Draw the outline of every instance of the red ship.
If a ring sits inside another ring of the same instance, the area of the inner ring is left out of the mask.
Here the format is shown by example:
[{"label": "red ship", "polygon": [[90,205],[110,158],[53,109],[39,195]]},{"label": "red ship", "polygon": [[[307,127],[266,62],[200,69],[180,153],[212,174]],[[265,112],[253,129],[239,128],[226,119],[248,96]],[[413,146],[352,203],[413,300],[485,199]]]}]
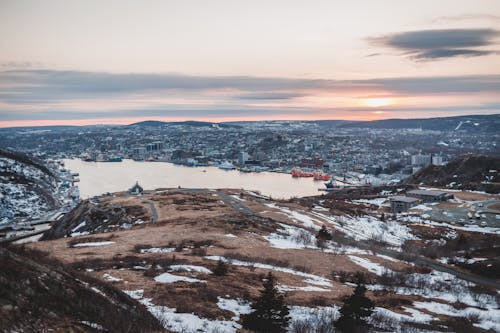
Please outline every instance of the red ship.
[{"label": "red ship", "polygon": [[323,172],[321,171],[316,171],[318,172],[314,172],[313,176],[315,181],[329,181],[331,177]]},{"label": "red ship", "polygon": [[314,173],[312,172],[306,172],[301,170],[300,168],[296,167],[291,170],[291,173],[292,177],[296,178],[301,177],[314,177]]}]

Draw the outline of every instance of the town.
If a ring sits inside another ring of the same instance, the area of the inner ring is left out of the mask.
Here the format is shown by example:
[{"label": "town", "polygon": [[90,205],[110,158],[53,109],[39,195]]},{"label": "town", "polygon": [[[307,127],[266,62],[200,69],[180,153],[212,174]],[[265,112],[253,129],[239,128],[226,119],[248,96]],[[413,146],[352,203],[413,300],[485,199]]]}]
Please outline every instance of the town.
[{"label": "town", "polygon": [[263,171],[290,172],[295,166],[314,171],[319,170],[342,177],[349,176],[349,172],[369,174],[373,176],[368,182],[383,183],[396,182],[428,165],[442,165],[455,157],[469,153],[496,156],[500,154],[499,134],[494,132],[475,128],[491,121],[498,121],[497,116],[490,116],[491,119],[471,120],[474,131],[469,130],[458,120],[452,130],[432,130],[419,128],[383,129],[343,126],[335,122],[312,122],[290,121],[223,123],[184,122],[180,123],[145,122],[124,126],[63,127],[32,129],[13,128],[0,130],[0,145],[13,150],[56,158],[73,157],[91,161],[118,162],[125,158],[148,162],[163,161],[192,166],[219,165],[223,168],[238,168],[242,171]]}]

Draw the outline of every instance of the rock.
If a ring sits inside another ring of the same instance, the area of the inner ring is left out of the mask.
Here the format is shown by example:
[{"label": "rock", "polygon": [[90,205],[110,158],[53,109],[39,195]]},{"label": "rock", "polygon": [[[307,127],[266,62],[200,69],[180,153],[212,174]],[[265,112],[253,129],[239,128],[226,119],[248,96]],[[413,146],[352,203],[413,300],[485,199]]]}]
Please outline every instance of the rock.
[{"label": "rock", "polygon": [[14,308],[14,306],[10,304],[5,304],[7,305],[3,305],[2,308],[1,306],[2,310],[7,311],[12,311]]}]

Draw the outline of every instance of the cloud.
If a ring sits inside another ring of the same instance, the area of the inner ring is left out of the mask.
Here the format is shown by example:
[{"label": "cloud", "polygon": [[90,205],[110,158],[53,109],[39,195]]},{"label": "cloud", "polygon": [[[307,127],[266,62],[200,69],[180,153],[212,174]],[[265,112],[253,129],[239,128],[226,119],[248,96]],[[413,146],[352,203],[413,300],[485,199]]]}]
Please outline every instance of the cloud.
[{"label": "cloud", "polygon": [[484,20],[498,22],[500,21],[500,16],[489,14],[483,14],[477,13],[475,14],[466,14],[451,16],[444,16],[438,17],[433,19],[432,22],[435,23],[443,21],[458,21],[479,20]]},{"label": "cloud", "polygon": [[[35,70],[25,69],[21,70],[0,71],[0,121],[15,120],[74,119],[134,117],[144,116],[159,117],[193,117],[234,118],[257,117],[281,119],[305,117],[331,118],[333,113],[340,111],[372,112],[374,108],[339,107],[335,105],[306,105],[307,101],[314,101],[316,95],[353,98],[383,94],[389,96],[417,96],[437,94],[444,96],[448,94],[472,95],[477,93],[495,95],[500,91],[500,75],[380,78],[360,80],[301,79],[285,78],[268,78],[245,76],[194,76],[175,74],[123,74],[75,71]],[[453,107],[440,107],[427,111],[458,112],[464,109]],[[486,107],[466,106],[470,110],[498,110],[497,106],[491,105]],[[413,111],[400,104],[399,108],[387,107],[383,111]],[[415,112],[427,110],[416,108]]]},{"label": "cloud", "polygon": [[248,93],[235,96],[233,97],[237,99],[248,100],[289,100],[295,98],[304,96],[306,94],[295,92],[292,93],[288,92],[263,92],[261,93]]},{"label": "cloud", "polygon": [[116,110],[107,110],[88,112],[75,111],[69,112],[61,110],[39,111],[27,111],[22,113],[0,110],[0,120],[5,121],[28,120],[77,120],[88,119],[111,118],[129,118],[140,117],[163,118],[174,118],[182,116],[188,118],[226,118],[230,117],[234,118],[263,117],[271,116],[272,117],[284,117],[292,115],[296,116],[307,115],[309,110],[301,108],[284,108],[280,109],[264,108],[226,108],[222,107],[215,108],[192,109],[174,108],[150,109]]},{"label": "cloud", "polygon": [[486,50],[480,48],[496,45],[494,39],[500,36],[500,31],[492,29],[444,29],[442,30],[427,30],[404,32],[392,34],[380,37],[369,38],[369,41],[373,44],[378,46],[387,47],[402,51],[402,54],[417,60],[425,60],[440,59],[456,57],[474,57],[488,55],[497,53],[496,51]]},{"label": "cloud", "polygon": [[304,79],[282,78],[269,78],[246,76],[194,76],[175,74],[126,74],[74,71],[40,70],[17,70],[0,72],[0,100],[12,102],[31,102],[58,101],[67,99],[129,96],[135,94],[155,93],[165,95],[178,95],[184,93],[196,94],[200,93],[221,90],[235,91],[234,98],[251,99],[288,99],[315,92],[341,93],[346,92],[364,92],[372,90],[384,90],[396,94],[427,94],[453,92],[500,91],[500,75],[483,75],[432,77],[416,77],[384,78],[360,80]]}]

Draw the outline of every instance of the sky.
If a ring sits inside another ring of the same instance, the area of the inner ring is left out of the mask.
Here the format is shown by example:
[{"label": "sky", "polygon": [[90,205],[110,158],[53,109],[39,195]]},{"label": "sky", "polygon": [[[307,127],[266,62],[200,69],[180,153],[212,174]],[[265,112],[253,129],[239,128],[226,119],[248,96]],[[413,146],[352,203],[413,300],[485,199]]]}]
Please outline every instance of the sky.
[{"label": "sky", "polygon": [[169,121],[188,120],[214,121],[343,119],[354,120],[370,120],[390,118],[422,118],[474,114],[500,114],[500,1],[496,0],[353,0],[347,1],[323,0],[198,0],[171,1],[167,0],[71,0],[0,0],[0,127],[43,125],[125,124],[148,119]]}]

